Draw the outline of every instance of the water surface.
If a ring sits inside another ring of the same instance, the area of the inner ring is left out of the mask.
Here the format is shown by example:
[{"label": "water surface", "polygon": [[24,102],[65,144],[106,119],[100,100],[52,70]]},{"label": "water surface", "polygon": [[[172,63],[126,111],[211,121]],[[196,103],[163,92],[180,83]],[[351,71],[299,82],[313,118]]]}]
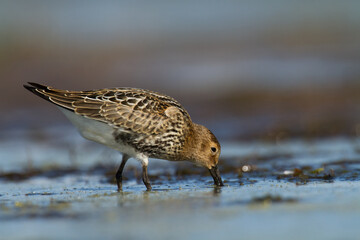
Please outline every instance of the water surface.
[{"label": "water surface", "polygon": [[[128,239],[217,239],[226,237],[228,239],[315,239],[355,239],[360,233],[358,226],[360,218],[360,183],[359,179],[360,165],[359,141],[355,139],[338,138],[313,141],[295,140],[275,143],[257,142],[224,142],[220,169],[226,186],[221,188],[214,187],[208,172],[188,164],[180,164],[157,160],[150,161],[149,170],[153,191],[147,192],[140,179],[140,165],[135,161],[131,161],[125,170],[124,191],[118,194],[113,177],[120,157],[118,153],[81,139],[78,135],[72,134],[64,130],[60,137],[52,139],[52,135],[60,133],[56,131],[47,132],[43,138],[25,137],[1,141],[0,146],[1,157],[0,168],[0,230],[2,239],[73,239],[77,238],[96,239],[111,239],[115,238]],[[70,141],[77,144],[73,146],[65,143]]]}]

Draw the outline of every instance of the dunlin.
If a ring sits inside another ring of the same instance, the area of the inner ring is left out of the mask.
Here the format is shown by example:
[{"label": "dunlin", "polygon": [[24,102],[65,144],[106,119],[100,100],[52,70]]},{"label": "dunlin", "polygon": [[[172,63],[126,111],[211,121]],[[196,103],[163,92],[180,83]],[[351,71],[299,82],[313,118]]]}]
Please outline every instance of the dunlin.
[{"label": "dunlin", "polygon": [[35,83],[29,83],[30,85],[24,85],[25,88],[44,99],[55,104],[77,128],[84,138],[103,144],[122,153],[123,157],[116,175],[118,190],[122,190],[122,173],[128,158],[138,159],[142,165],[142,179],[148,191],[152,188],[147,174],[148,158],[155,158],[173,161],[188,161],[208,169],[216,186],[223,186],[218,167],[218,160],[221,149],[219,142],[210,130],[199,124],[193,123],[187,111],[174,99],[168,96],[151,91],[133,88],[116,88],[85,91],[75,91],[61,90]]}]

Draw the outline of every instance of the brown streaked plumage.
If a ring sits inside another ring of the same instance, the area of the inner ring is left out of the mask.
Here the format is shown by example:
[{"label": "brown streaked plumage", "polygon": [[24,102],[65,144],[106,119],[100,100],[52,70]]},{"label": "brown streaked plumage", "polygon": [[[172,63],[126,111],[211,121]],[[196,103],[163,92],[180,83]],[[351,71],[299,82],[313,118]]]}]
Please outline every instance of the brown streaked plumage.
[{"label": "brown streaked plumage", "polygon": [[205,167],[210,171],[216,185],[223,186],[217,165],[221,149],[220,145],[215,136],[206,127],[192,122],[188,112],[174,99],[165,95],[147,90],[131,88],[116,88],[87,91],[75,91],[61,90],[35,83],[28,83],[32,86],[24,85],[25,88],[37,95],[59,106],[62,111],[77,128],[82,135],[87,139],[101,143],[117,150],[123,153],[123,159],[116,175],[118,190],[122,190],[122,173],[127,160],[132,157],[137,159],[142,163],[143,169],[142,179],[148,190],[152,190],[147,173],[148,157],[176,161],[190,161],[197,165]]}]

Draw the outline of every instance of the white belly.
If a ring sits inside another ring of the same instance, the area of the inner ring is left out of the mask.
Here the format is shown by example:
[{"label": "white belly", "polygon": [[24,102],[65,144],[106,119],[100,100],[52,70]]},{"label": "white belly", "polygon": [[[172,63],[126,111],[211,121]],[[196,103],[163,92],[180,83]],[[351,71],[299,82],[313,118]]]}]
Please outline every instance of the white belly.
[{"label": "white belly", "polygon": [[113,135],[114,131],[113,127],[107,124],[94,120],[86,118],[73,112],[60,107],[59,108],[77,129],[84,138],[88,139],[107,146],[114,149],[127,154],[133,157],[137,157],[138,153],[136,153],[134,149],[129,146],[116,141]]}]

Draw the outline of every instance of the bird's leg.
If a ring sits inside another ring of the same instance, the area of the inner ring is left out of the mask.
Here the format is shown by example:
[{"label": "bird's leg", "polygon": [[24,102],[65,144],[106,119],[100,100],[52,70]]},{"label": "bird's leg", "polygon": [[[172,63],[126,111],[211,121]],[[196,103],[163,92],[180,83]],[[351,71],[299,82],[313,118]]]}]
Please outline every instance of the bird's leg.
[{"label": "bird's leg", "polygon": [[116,174],[116,180],[118,188],[119,193],[121,190],[122,192],[122,174],[126,163],[129,158],[130,158],[129,155],[125,154],[123,154],[122,161],[120,165]]},{"label": "bird's leg", "polygon": [[145,164],[143,164],[142,169],[143,170],[142,174],[142,178],[143,182],[145,185],[147,189],[147,191],[151,191],[152,188],[148,177],[147,169],[147,165]]}]

